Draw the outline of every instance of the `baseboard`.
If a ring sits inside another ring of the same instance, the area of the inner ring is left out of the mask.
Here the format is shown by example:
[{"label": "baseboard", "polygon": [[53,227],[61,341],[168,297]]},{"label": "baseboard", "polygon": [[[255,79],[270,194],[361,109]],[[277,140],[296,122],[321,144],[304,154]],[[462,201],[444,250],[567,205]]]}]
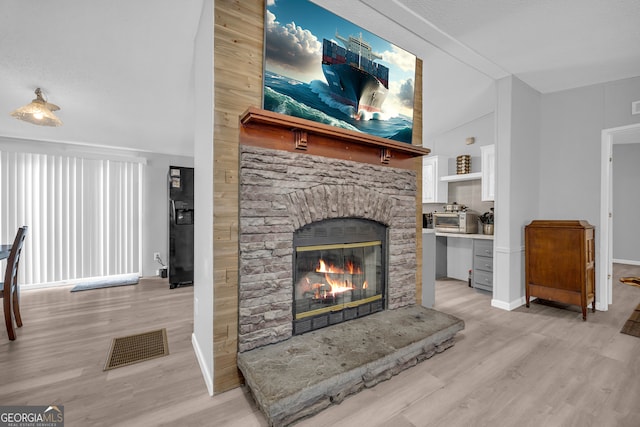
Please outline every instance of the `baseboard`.
[{"label": "baseboard", "polygon": [[[526,298],[524,296],[516,300],[509,302],[507,302],[495,299],[491,299],[491,306],[504,310],[511,311],[521,306],[526,304]],[[535,299],[536,298],[531,298],[531,301]]]},{"label": "baseboard", "polygon": [[213,377],[207,368],[206,360],[201,350],[197,340],[195,334],[192,334],[192,343],[196,356],[198,362],[209,394],[210,396],[214,396]]},{"label": "baseboard", "polygon": [[631,260],[617,259],[612,259],[613,264],[614,263],[631,265],[635,265],[640,266],[640,261]]},{"label": "baseboard", "polygon": [[[494,299],[491,300],[491,306],[494,307],[509,311],[511,311],[521,306],[526,305],[526,297],[523,297],[509,303],[502,301]],[[601,311],[607,311],[609,307],[603,305],[596,300],[596,310]],[[531,297],[530,302],[536,301],[537,297]],[[590,312],[591,305],[589,305],[588,308]]]}]

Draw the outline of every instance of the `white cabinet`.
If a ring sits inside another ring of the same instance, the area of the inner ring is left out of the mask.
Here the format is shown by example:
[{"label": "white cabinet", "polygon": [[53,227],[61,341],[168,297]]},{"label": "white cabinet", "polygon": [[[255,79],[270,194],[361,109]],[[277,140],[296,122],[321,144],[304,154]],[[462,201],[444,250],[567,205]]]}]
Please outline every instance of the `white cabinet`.
[{"label": "white cabinet", "polygon": [[482,179],[481,183],[482,189],[482,194],[481,201],[494,201],[495,199],[495,144],[489,145],[480,147],[481,149],[481,169]]},{"label": "white cabinet", "polygon": [[448,169],[448,158],[441,156],[428,156],[423,157],[422,180],[422,203],[448,203],[448,183],[441,181],[441,177],[447,175]]}]

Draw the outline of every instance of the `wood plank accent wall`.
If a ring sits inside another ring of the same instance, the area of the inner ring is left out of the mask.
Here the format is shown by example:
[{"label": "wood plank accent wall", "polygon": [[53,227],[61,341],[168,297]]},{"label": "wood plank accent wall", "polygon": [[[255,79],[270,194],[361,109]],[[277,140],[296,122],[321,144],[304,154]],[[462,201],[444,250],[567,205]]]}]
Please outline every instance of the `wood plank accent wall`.
[{"label": "wood plank accent wall", "polygon": [[[262,83],[264,19],[264,0],[215,0],[214,44],[214,90],[215,94],[214,117],[214,249],[214,393],[219,393],[239,386],[243,380],[237,368],[238,276],[238,248],[239,196],[238,169],[239,116],[250,107],[261,107]],[[417,299],[419,304],[421,298],[422,236],[422,215],[421,192],[422,161],[419,157],[415,161],[418,174],[417,223]],[[413,138],[414,144],[422,145],[422,81],[422,62],[418,61],[416,68],[416,80],[417,96],[415,102]]]},{"label": "wood plank accent wall", "polygon": [[239,192],[238,171],[239,117],[248,107],[261,105],[263,56],[264,0],[215,0],[214,46],[214,197],[214,326],[214,394],[238,387],[243,381],[237,367],[238,293],[238,254]]}]

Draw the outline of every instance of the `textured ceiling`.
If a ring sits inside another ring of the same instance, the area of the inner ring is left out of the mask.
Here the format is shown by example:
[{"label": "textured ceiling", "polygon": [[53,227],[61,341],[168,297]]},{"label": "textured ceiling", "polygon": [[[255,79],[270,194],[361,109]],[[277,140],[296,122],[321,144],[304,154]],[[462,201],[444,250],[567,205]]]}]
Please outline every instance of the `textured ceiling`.
[{"label": "textured ceiling", "polygon": [[[118,147],[180,155],[193,155],[193,69],[194,39],[200,20],[203,0],[58,0],[54,1],[28,0],[15,1],[5,0],[0,3],[0,136]],[[640,0],[450,0],[313,0],[319,4],[423,58],[425,71],[425,135],[427,139],[494,110],[493,80],[513,74],[540,92],[544,93],[640,75]],[[32,99],[35,87],[42,87],[49,100],[62,108],[58,115],[65,124],[59,128],[38,127],[11,118],[8,113]]]},{"label": "textured ceiling", "polygon": [[[49,0],[0,1],[0,135],[21,138],[100,145],[177,154],[193,155],[193,92],[192,69],[195,37],[201,14],[202,0],[122,0],[106,1],[84,0]],[[13,119],[7,113],[33,99],[35,87],[42,87],[49,101],[62,107],[57,115],[65,124],[58,128],[39,127]]]}]

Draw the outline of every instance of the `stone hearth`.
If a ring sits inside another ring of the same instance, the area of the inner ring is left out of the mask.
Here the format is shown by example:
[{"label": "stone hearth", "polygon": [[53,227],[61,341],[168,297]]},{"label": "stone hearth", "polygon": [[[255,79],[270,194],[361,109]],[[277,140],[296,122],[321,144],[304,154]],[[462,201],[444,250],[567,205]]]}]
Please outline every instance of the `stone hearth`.
[{"label": "stone hearth", "polygon": [[342,324],[300,335],[280,343],[255,349],[238,355],[238,364],[257,404],[266,416],[271,426],[284,426],[310,416],[333,404],[339,404],[346,396],[375,385],[453,345],[455,334],[464,328],[464,322],[452,316],[418,306],[413,306],[378,313]]}]

